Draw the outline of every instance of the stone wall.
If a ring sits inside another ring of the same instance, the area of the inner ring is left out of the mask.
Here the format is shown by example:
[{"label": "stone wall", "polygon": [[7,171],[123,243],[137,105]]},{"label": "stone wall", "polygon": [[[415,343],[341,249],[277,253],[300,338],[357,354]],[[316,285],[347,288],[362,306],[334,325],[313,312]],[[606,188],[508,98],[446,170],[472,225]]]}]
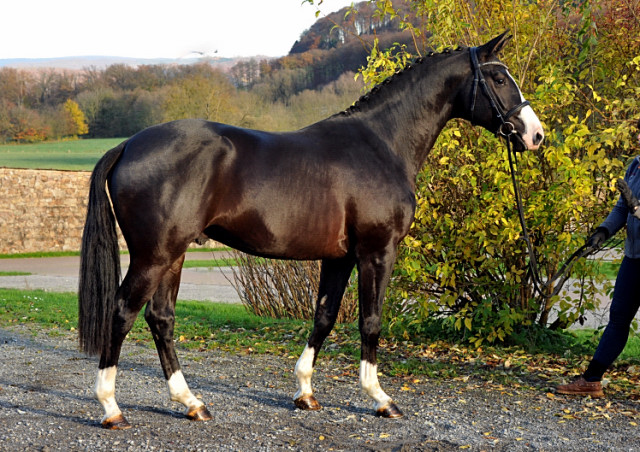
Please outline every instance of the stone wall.
[{"label": "stone wall", "polygon": [[[91,172],[16,169],[0,168],[0,254],[9,254],[56,251],[80,251],[81,240],[85,219],[90,177]],[[207,247],[221,247],[220,243],[210,240],[202,246],[192,243],[189,248],[196,249]],[[118,228],[120,250],[126,250],[126,244]]]},{"label": "stone wall", "polygon": [[[79,251],[86,212],[90,172],[12,169],[0,168],[0,254],[9,254],[48,251]],[[121,238],[121,248],[125,244]]]}]

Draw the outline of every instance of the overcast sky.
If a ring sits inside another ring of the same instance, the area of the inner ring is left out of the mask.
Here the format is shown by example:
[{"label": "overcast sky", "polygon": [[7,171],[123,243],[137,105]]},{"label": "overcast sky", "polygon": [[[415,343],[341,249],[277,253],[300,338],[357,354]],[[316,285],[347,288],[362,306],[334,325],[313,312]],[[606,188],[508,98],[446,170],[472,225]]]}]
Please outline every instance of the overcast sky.
[{"label": "overcast sky", "polygon": [[263,55],[268,56],[285,56],[299,35],[315,22],[317,7],[325,15],[351,4],[353,0],[324,0],[320,6],[312,6],[299,0],[173,0],[169,2],[160,0],[105,0],[98,2],[90,0],[14,0],[2,2],[2,20],[0,24],[0,59],[13,58],[43,58],[92,55],[149,58],[180,58],[194,51],[226,57]]}]

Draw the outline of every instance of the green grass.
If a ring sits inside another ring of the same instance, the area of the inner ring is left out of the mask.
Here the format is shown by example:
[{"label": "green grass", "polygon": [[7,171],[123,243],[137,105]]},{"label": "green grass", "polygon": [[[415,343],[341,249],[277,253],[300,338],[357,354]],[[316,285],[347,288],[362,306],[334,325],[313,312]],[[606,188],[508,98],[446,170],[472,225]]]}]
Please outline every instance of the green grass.
[{"label": "green grass", "polygon": [[[583,345],[588,350],[595,351],[603,331],[604,330],[584,329],[571,330],[570,334],[576,338],[576,342]],[[640,334],[631,332],[628,341],[623,351],[620,355],[617,361],[627,361],[640,362]]]},{"label": "green grass", "polygon": [[620,267],[620,262],[604,261],[599,261],[598,265],[599,267],[599,272],[605,275],[607,279],[614,280],[616,277]]},{"label": "green grass", "polygon": [[[178,301],[176,308],[176,324],[174,337],[182,347],[199,349],[222,348],[234,351],[250,348],[255,352],[268,353],[282,353],[294,348],[297,353],[301,351],[309,332],[309,322],[260,318],[248,312],[243,305],[194,301]],[[73,293],[55,293],[38,290],[31,291],[10,289],[0,289],[0,326],[9,326],[19,324],[28,324],[43,327],[53,332],[72,331],[77,330],[77,295]],[[128,337],[137,342],[152,345],[152,337],[141,312]]]},{"label": "green grass", "polygon": [[32,274],[28,272],[14,271],[0,271],[0,277],[3,276],[25,276],[30,275]]},{"label": "green grass", "polygon": [[120,138],[110,138],[108,139],[86,139],[66,141],[56,141],[31,144],[14,144],[0,145],[0,167],[35,169],[78,170],[91,171],[101,156],[107,151],[124,140]]},{"label": "green grass", "polygon": [[77,326],[77,295],[68,293],[50,293],[39,290],[35,291],[26,291],[10,289],[0,289],[0,325],[7,325],[19,323],[32,323],[51,328],[68,330]]},{"label": "green grass", "polygon": [[58,251],[54,252],[32,252],[26,253],[4,254],[0,254],[0,259],[25,258],[43,258],[54,257],[77,256],[81,255],[79,251]]}]

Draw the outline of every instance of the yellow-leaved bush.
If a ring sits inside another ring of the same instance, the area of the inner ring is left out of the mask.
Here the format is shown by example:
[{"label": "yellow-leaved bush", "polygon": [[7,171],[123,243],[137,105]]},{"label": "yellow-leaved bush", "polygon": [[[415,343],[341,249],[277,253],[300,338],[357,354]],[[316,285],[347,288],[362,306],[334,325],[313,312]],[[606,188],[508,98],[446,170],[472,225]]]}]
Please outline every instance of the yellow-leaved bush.
[{"label": "yellow-leaved bush", "polygon": [[[554,274],[573,251],[580,247],[593,229],[606,217],[617,197],[613,182],[623,175],[628,158],[639,152],[632,143],[635,122],[640,115],[640,41],[629,37],[640,35],[640,23],[624,1],[582,2],[579,7],[548,0],[535,2],[517,1],[506,5],[488,0],[473,1],[474,8],[455,0],[409,0],[415,17],[401,25],[415,36],[416,48],[373,49],[369,63],[360,73],[370,87],[404,66],[411,57],[424,55],[428,50],[419,46],[422,41],[438,52],[449,45],[479,45],[509,28],[514,37],[501,56],[545,127],[546,141],[539,151],[522,153],[518,158],[519,179],[523,196],[526,221],[543,280]],[[535,292],[517,212],[505,146],[499,139],[463,121],[454,120],[444,129],[418,178],[416,219],[410,233],[402,243],[388,295],[387,314],[391,331],[407,337],[419,335],[431,319],[438,319],[455,336],[479,345],[486,342],[503,341],[533,325],[554,329],[566,327],[581,320],[597,307],[597,295],[609,292],[613,283],[599,274],[597,261],[581,259],[573,266],[572,278],[560,296],[544,297]],[[378,2],[388,15],[390,1]]]}]

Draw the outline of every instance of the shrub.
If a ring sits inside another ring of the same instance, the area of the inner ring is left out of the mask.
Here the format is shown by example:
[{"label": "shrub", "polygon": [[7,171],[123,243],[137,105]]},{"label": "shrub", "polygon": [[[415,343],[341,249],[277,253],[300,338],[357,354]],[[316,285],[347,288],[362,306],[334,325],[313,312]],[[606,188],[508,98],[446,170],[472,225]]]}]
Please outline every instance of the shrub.
[{"label": "shrub", "polygon": [[[455,44],[480,44],[510,27],[515,40],[502,55],[546,129],[546,144],[537,152],[523,153],[520,159],[520,179],[525,205],[525,215],[543,279],[555,273],[569,254],[583,244],[590,231],[606,217],[617,195],[612,182],[624,173],[625,161],[630,152],[631,126],[640,113],[640,44],[629,36],[638,36],[640,24],[633,14],[621,14],[625,1],[598,2],[597,11],[587,0],[578,7],[553,1],[513,2],[513,8],[487,0],[476,1],[472,11],[465,2],[450,0],[412,0],[414,11],[428,23],[431,36],[427,41],[436,51]],[[582,260],[573,267],[573,277],[580,283],[575,292],[547,298],[535,292],[518,220],[504,145],[485,131],[472,129],[462,121],[452,121],[438,139],[418,179],[416,220],[402,246],[390,288],[391,303],[387,307],[392,330],[405,335],[420,333],[427,318],[440,317],[459,338],[476,343],[502,341],[533,323],[548,328],[562,328],[580,320],[595,307],[596,294],[610,289],[610,284],[602,281],[591,262]],[[424,48],[408,49],[403,47],[384,50],[374,48],[362,76],[368,85],[376,84],[405,64],[410,57],[426,53]],[[406,22],[402,24],[418,37],[429,36],[426,31]],[[382,12],[390,14],[390,1],[378,2]]]},{"label": "shrub", "polygon": [[[243,303],[250,311],[259,316],[266,316],[275,318],[312,319],[314,314],[320,273],[320,261],[301,261],[275,260],[260,258],[233,251],[232,254],[239,264],[233,269],[234,280],[233,284]],[[337,321],[339,323],[352,323],[357,317],[357,300],[353,288],[348,288],[343,298]]]}]

